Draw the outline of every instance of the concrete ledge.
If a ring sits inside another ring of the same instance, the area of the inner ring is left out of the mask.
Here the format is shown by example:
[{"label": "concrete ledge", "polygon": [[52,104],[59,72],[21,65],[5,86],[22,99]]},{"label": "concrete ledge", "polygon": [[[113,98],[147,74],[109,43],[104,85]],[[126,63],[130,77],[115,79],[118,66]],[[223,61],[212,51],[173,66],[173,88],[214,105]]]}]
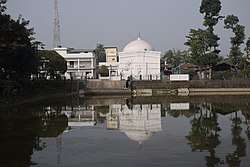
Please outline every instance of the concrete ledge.
[{"label": "concrete ledge", "polygon": [[152,89],[137,89],[136,92],[136,96],[152,96],[153,92],[152,94]]},{"label": "concrete ledge", "polygon": [[127,89],[128,90],[106,90],[108,89],[104,90],[98,90],[94,89],[96,90],[84,90],[84,95],[88,96],[92,96],[107,95],[131,95],[131,90]]},{"label": "concrete ledge", "polygon": [[190,91],[189,95],[235,95],[246,94],[250,94],[250,88],[190,88],[189,91]]},{"label": "concrete ledge", "polygon": [[188,96],[190,92],[188,88],[178,88],[178,96]]},{"label": "concrete ledge", "polygon": [[189,91],[192,92],[250,92],[250,88],[189,88]]}]

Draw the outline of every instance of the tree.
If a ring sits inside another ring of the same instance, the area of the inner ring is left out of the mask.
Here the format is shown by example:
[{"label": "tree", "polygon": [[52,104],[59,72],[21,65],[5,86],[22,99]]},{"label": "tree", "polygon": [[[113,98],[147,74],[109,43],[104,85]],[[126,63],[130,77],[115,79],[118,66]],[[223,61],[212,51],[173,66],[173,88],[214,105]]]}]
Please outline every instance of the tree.
[{"label": "tree", "polygon": [[200,29],[196,30],[195,29],[191,29],[189,35],[185,37],[189,38],[188,39],[186,43],[185,41],[185,45],[189,46],[190,47],[189,51],[191,52],[190,55],[191,62],[195,64],[196,65],[200,66],[200,68],[206,66],[208,61],[207,62],[206,55],[206,51],[208,50],[207,35],[207,31],[205,30]]},{"label": "tree", "polygon": [[188,40],[184,44],[190,47],[189,51],[191,52],[191,61],[195,64],[201,67],[199,68],[209,67],[209,79],[211,79],[212,72],[211,67],[211,66],[216,65],[219,60],[219,56],[220,50],[216,49],[219,45],[218,43],[219,39],[218,35],[214,34],[214,26],[216,26],[219,20],[224,17],[219,15],[221,8],[221,4],[220,0],[202,0],[199,12],[204,15],[204,20],[203,25],[208,28],[204,29],[206,30],[201,29],[195,30],[196,29],[191,29],[189,35],[187,36]]},{"label": "tree", "polygon": [[101,67],[97,69],[97,74],[100,74],[102,76],[109,76],[109,71],[107,67],[108,66],[102,65]]},{"label": "tree", "polygon": [[188,51],[184,50],[185,51],[176,50],[178,51],[173,50],[176,60],[176,62],[179,66],[181,63],[186,63],[190,62],[190,57],[188,53]]},{"label": "tree", "polygon": [[53,78],[60,75],[60,74],[64,74],[67,70],[67,65],[66,61],[61,55],[54,51],[48,50],[42,50],[38,52],[38,56],[40,57],[40,66],[44,72],[44,77],[51,76],[49,77]]},{"label": "tree", "polygon": [[28,78],[34,71],[35,65],[37,60],[34,54],[34,49],[31,42],[33,40],[33,36],[34,32],[32,28],[30,29],[27,28],[29,21],[26,20],[20,15],[17,20],[13,20],[10,15],[4,13],[5,9],[4,5],[6,1],[2,0],[0,2],[0,60],[0,64],[1,70],[5,76],[9,76],[9,78]]},{"label": "tree", "polygon": [[249,37],[246,43],[246,48],[244,49],[246,52],[246,60],[249,61],[250,57],[250,37]]},{"label": "tree", "polygon": [[221,129],[219,126],[218,121],[218,117],[216,113],[212,111],[212,107],[205,103],[202,107],[209,109],[210,113],[206,110],[205,114],[200,111],[200,115],[198,119],[194,117],[190,122],[192,127],[191,126],[191,130],[189,133],[185,138],[189,141],[188,144],[191,147],[192,151],[202,151],[207,150],[209,153],[209,155],[205,156],[206,164],[206,166],[214,166],[219,165],[221,161],[219,157],[216,156],[216,147],[218,147],[219,146],[221,142],[219,136],[219,132]]},{"label": "tree", "polygon": [[228,166],[239,166],[241,165],[241,161],[240,158],[246,156],[246,144],[245,139],[241,136],[242,134],[242,126],[241,128],[242,121],[240,117],[238,117],[238,111],[235,111],[235,115],[232,119],[231,117],[232,124],[231,126],[232,142],[231,142],[236,148],[236,150],[232,153],[228,153],[226,157],[226,161],[228,164]]},{"label": "tree", "polygon": [[220,0],[202,0],[200,8],[200,12],[201,14],[205,14],[204,18],[204,22],[203,25],[208,27],[212,29],[213,29],[213,28],[218,22],[220,18],[221,20],[222,16],[219,15],[220,12],[222,7],[221,4]]},{"label": "tree", "polygon": [[173,64],[174,60],[174,58],[173,51],[169,49],[163,56],[163,60],[167,61],[166,62],[166,63],[171,64]]},{"label": "tree", "polygon": [[96,47],[95,52],[97,59],[97,63],[101,62],[105,62],[106,60],[106,56],[104,48],[104,45],[102,44],[97,44]]},{"label": "tree", "polygon": [[189,62],[189,58],[188,51],[184,51],[186,50],[182,51],[178,50],[177,51],[174,49],[172,50],[170,49],[163,55],[162,60],[164,60],[167,64],[171,64],[174,67],[176,67],[180,65],[182,63],[184,63]]},{"label": "tree", "polygon": [[208,65],[209,69],[209,79],[211,79],[211,66],[216,64],[218,61],[220,50],[216,49],[219,45],[218,41],[221,39],[217,36],[219,35],[214,34],[214,26],[216,26],[220,19],[221,19],[224,17],[219,15],[220,12],[222,7],[221,4],[220,0],[202,0],[200,8],[200,13],[203,14],[204,14],[204,20],[203,24],[206,28],[207,26],[206,33],[206,41],[209,49],[207,54],[205,55],[207,56],[209,61],[207,65]]},{"label": "tree", "polygon": [[0,0],[0,14],[5,11],[6,7],[3,5],[8,1],[6,0]]},{"label": "tree", "polygon": [[230,38],[231,40],[231,46],[230,50],[229,59],[232,64],[236,66],[243,66],[243,54],[241,51],[240,46],[243,42],[244,44],[245,34],[245,27],[241,25],[238,24],[239,20],[237,16],[231,15],[229,15],[225,18],[224,23],[224,28],[227,29],[231,29],[235,36]]}]

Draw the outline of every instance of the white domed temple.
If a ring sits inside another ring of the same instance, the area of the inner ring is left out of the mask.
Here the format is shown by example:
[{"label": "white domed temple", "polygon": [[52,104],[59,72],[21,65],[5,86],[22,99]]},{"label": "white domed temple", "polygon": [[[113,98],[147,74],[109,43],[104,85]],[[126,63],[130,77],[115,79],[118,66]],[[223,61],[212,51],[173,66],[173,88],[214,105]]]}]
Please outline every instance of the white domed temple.
[{"label": "white domed temple", "polygon": [[119,52],[119,59],[118,72],[123,80],[130,76],[134,79],[142,80],[149,79],[160,79],[160,62],[161,52],[155,51],[154,50],[153,46],[148,43],[140,38],[137,39],[130,42],[124,47],[123,52]]},{"label": "white domed temple", "polygon": [[[104,66],[108,67],[109,71],[109,75],[108,79],[114,80],[126,79],[130,77],[137,80],[160,80],[160,62],[161,52],[154,50],[153,46],[139,37],[139,38],[130,42],[124,47],[123,51],[118,53],[117,47],[105,47],[106,58],[106,62],[99,62],[99,67]],[[65,73],[65,77],[69,79],[72,77],[75,78],[95,78],[96,74],[96,68],[98,68],[96,63],[95,50],[82,50],[66,48],[54,48],[55,51],[65,58],[67,62],[68,68],[67,72]],[[107,79],[106,77],[100,79]]]}]

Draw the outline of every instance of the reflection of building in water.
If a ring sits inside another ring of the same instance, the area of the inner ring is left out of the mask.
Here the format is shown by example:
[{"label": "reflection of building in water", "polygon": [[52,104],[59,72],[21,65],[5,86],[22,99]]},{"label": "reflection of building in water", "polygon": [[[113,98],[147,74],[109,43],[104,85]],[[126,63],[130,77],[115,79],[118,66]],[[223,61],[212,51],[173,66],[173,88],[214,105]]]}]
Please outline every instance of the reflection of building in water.
[{"label": "reflection of building in water", "polygon": [[121,105],[119,104],[113,104],[109,106],[109,112],[106,117],[107,119],[107,129],[118,129],[119,127],[119,113],[121,109]]},{"label": "reflection of building in water", "polygon": [[121,110],[119,114],[120,131],[125,133],[130,139],[139,143],[140,144],[147,140],[156,132],[160,131],[161,129],[161,108],[160,104],[154,104],[152,105],[149,104],[145,105],[134,105],[130,110],[127,105],[123,105]]},{"label": "reflection of building in water", "polygon": [[118,115],[108,115],[107,118],[107,129],[111,129],[109,130],[114,129],[118,129],[119,125],[118,124]]},{"label": "reflection of building in water", "polygon": [[190,108],[190,107],[189,103],[170,103],[170,110],[189,110]]},{"label": "reflection of building in water", "polygon": [[66,106],[62,112],[68,117],[68,126],[92,126],[96,125],[97,121],[96,120],[96,113],[93,106],[83,107],[82,106],[74,107]]}]

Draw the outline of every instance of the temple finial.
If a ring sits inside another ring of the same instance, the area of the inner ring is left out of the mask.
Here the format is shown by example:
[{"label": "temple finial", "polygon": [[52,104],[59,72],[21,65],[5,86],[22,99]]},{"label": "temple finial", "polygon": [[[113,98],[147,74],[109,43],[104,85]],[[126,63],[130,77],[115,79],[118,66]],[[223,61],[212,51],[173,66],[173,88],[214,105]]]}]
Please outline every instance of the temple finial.
[{"label": "temple finial", "polygon": [[139,39],[141,39],[141,33],[139,31],[138,38]]}]

